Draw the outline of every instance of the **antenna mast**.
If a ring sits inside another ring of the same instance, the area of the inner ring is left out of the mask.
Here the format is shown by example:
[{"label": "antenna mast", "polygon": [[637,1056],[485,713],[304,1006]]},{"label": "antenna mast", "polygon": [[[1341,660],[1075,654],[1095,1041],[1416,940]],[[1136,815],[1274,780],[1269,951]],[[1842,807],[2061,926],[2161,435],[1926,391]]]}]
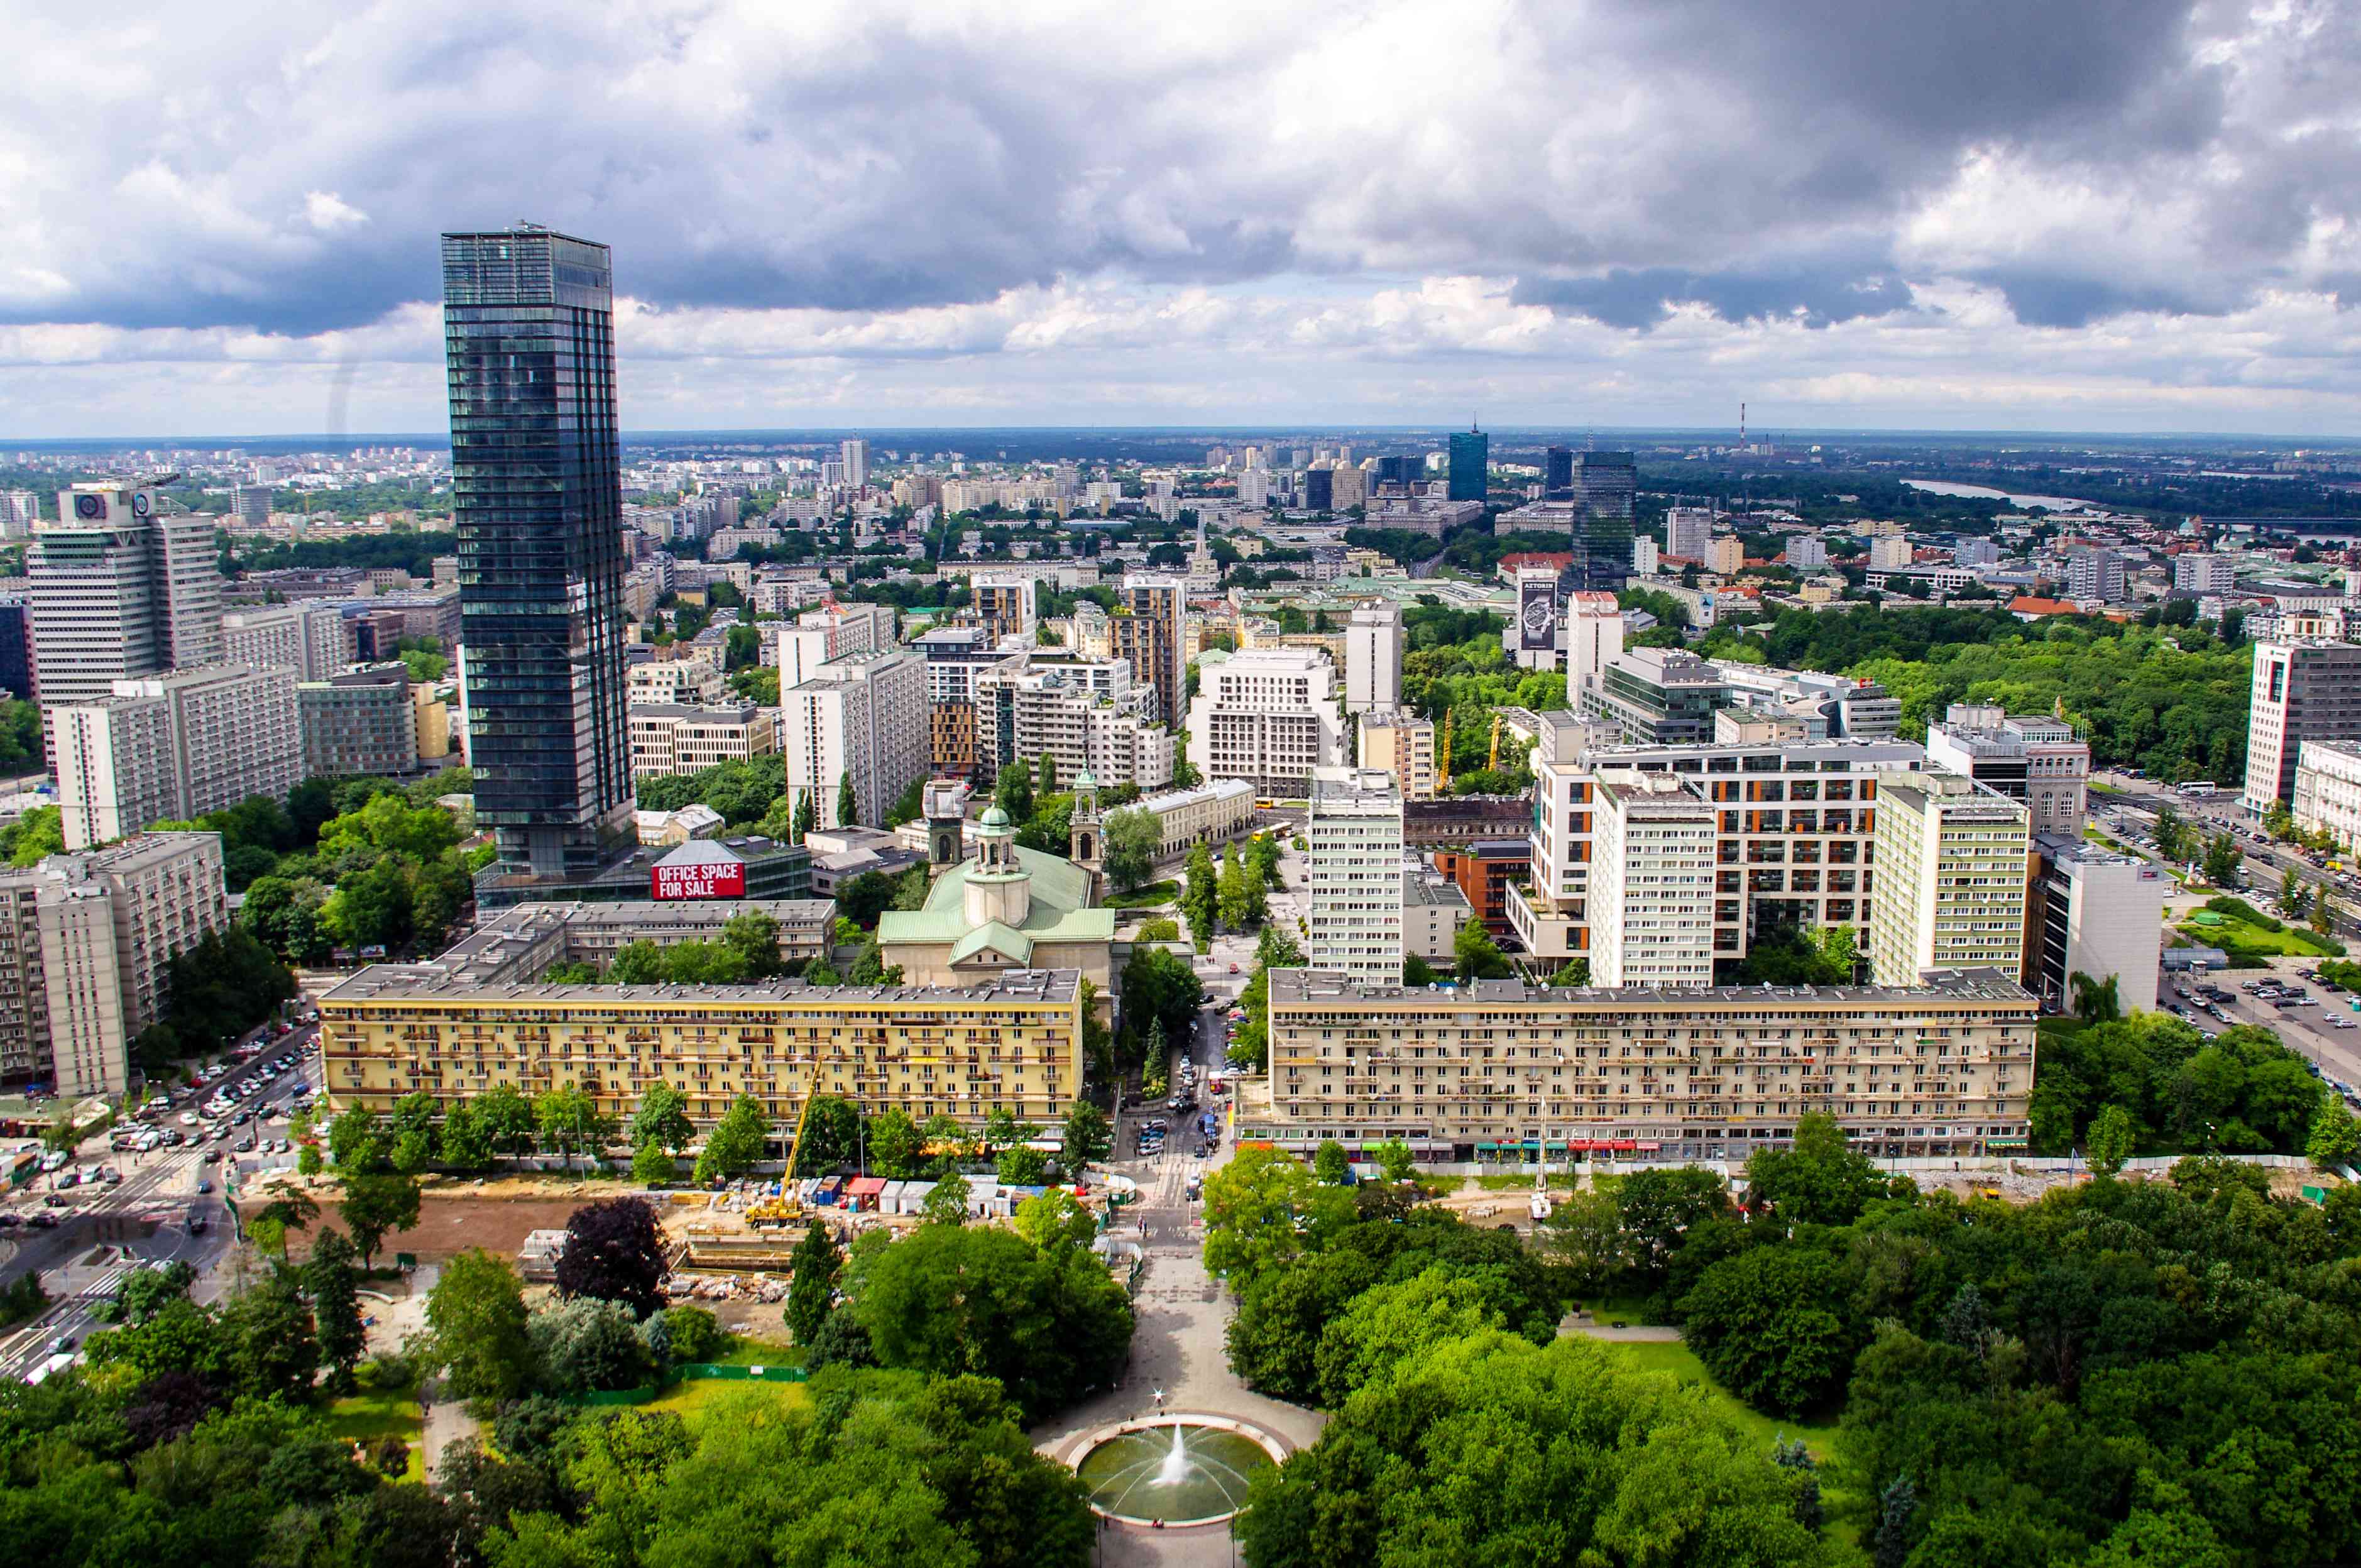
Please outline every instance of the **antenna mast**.
[{"label": "antenna mast", "polygon": [[1747,448],[1746,420],[1746,404],[1741,400],[1738,436],[1738,445],[1741,452]]}]

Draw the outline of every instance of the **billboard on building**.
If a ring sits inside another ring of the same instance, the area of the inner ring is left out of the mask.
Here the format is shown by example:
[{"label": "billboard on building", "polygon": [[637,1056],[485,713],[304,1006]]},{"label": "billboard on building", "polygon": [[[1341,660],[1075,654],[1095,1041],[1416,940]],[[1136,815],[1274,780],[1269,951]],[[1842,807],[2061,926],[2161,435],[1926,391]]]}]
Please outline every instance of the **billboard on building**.
[{"label": "billboard on building", "polygon": [[1521,581],[1519,611],[1521,647],[1526,650],[1550,650],[1555,646],[1556,611],[1556,581],[1554,573],[1543,572]]},{"label": "billboard on building", "polygon": [[741,898],[745,897],[745,867],[743,861],[722,846],[705,840],[689,840],[658,861],[652,869],[652,896],[657,900]]}]

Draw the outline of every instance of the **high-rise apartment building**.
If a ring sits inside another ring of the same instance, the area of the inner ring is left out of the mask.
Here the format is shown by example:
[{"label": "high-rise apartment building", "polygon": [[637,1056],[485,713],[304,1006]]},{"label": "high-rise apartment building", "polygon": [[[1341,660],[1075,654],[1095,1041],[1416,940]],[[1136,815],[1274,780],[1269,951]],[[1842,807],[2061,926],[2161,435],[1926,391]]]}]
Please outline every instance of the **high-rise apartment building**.
[{"label": "high-rise apartment building", "polygon": [[22,593],[0,594],[0,693],[20,699],[30,699],[34,694],[29,606]]},{"label": "high-rise apartment building", "polygon": [[1566,586],[1571,590],[1619,592],[1625,587],[1632,569],[1637,467],[1631,452],[1592,452],[1578,453],[1572,471],[1574,509],[1571,547],[1574,556]]},{"label": "high-rise apartment building", "polygon": [[1995,705],[1951,704],[1942,723],[1928,726],[1927,762],[1938,768],[1971,778],[2008,797],[2027,803],[2032,832],[2081,835],[2086,817],[2091,750],[2065,720],[2046,716],[2010,716]]},{"label": "high-rise apartment building", "polygon": [[77,485],[58,494],[60,519],[38,524],[27,559],[36,684],[43,707],[109,696],[115,681],[216,662],[222,658],[222,613],[212,518],[181,513],[156,490],[108,483]]},{"label": "high-rise apartment building", "polygon": [[1488,498],[1488,435],[1473,428],[1468,432],[1450,433],[1447,445],[1446,499],[1483,503]]},{"label": "high-rise apartment building", "polygon": [[1904,570],[1911,565],[1915,558],[1914,549],[1907,538],[1899,534],[1885,534],[1873,537],[1868,541],[1867,569],[1872,572],[1885,572]]},{"label": "high-rise apartment building", "polygon": [[994,638],[1018,637],[1029,641],[1034,640],[1038,617],[1038,580],[1031,575],[979,572],[971,578],[972,609]]},{"label": "high-rise apartment building", "polygon": [[1554,1158],[1587,1152],[1651,1160],[1744,1160],[1753,1150],[1788,1143],[1805,1113],[1831,1114],[1859,1150],[1881,1156],[1970,1156],[2023,1150],[2026,1144],[2038,1001],[2007,975],[1978,970],[1905,988],[1576,989],[1485,980],[1450,992],[1344,981],[1310,968],[1270,971],[1269,1113],[1240,1115],[1235,1135],[1308,1155],[1326,1138],[1352,1146],[1398,1137],[1432,1159]]},{"label": "high-rise apartment building", "polygon": [[1102,787],[1164,788],[1172,780],[1179,737],[1148,716],[1152,702],[1147,687],[1134,685],[1128,665],[1120,661],[1083,661],[1047,651],[1011,654],[973,676],[974,773],[979,782],[989,782],[1011,763],[1036,770],[1042,756],[1053,759],[1058,780],[1070,781],[1087,770]]},{"label": "high-rise apartment building", "polygon": [[456,524],[476,821],[494,832],[504,875],[544,879],[593,871],[631,842],[632,816],[623,635],[623,542],[609,249],[532,225],[508,230],[444,235],[442,252]]},{"label": "high-rise apartment building", "polygon": [[1542,499],[1549,501],[1564,501],[1573,499],[1575,455],[1570,447],[1552,445],[1544,449],[1543,466]]},{"label": "high-rise apartment building", "polygon": [[1715,513],[1711,509],[1675,507],[1667,510],[1666,520],[1667,535],[1664,554],[1702,564],[1707,560],[1712,543]]},{"label": "high-rise apartment building", "polygon": [[2266,813],[2274,802],[2292,802],[2299,755],[2304,741],[2361,739],[2361,644],[2325,640],[2258,641],[2255,645],[2245,785],[2241,804],[2251,814]]},{"label": "high-rise apartment building", "polygon": [[1872,845],[1877,875],[1871,898],[1870,956],[1876,984],[1909,986],[1931,970],[1991,967],[2015,977],[2022,971],[2030,870],[2028,815],[2026,806],[1960,775],[1927,771],[1905,781],[1889,779],[1879,790]]},{"label": "high-rise apartment building", "polygon": [[840,458],[843,475],[842,484],[855,490],[864,488],[868,482],[867,443],[864,438],[846,438],[840,442]]},{"label": "high-rise apartment building", "polygon": [[1433,722],[1400,707],[1375,707],[1363,710],[1357,718],[1359,767],[1386,772],[1394,777],[1406,800],[1433,799],[1437,787],[1435,728]]},{"label": "high-rise apartment building", "polygon": [[1403,798],[1391,775],[1377,770],[1318,766],[1310,778],[1305,835],[1308,848],[1306,963],[1312,970],[1374,984],[1400,984],[1403,971]]},{"label": "high-rise apartment building", "polygon": [[2173,557],[2174,587],[2176,590],[2206,595],[2227,593],[2235,587],[2235,565],[2229,557],[2208,554],[2184,554]]},{"label": "high-rise apartment building", "polygon": [[275,665],[294,669],[301,680],[324,681],[341,672],[353,659],[353,636],[350,624],[335,604],[302,601],[226,613],[223,618],[224,657],[229,662],[259,667]]},{"label": "high-rise apartment building", "polygon": [[[885,815],[911,782],[924,778],[929,770],[926,664],[916,653],[896,651],[857,655],[821,664],[812,677],[782,693],[780,747],[785,760],[785,786],[790,797],[812,799],[820,827],[882,826]],[[856,821],[843,821],[838,809],[840,784],[850,778],[854,795]]]},{"label": "high-rise apartment building", "polygon": [[11,1083],[47,1082],[68,1103],[90,1095],[120,1096],[131,1082],[130,1044],[169,1004],[170,960],[229,922],[220,837],[214,833],[141,834],[107,848],[50,856],[33,868],[0,872],[0,1078]]},{"label": "high-rise apartment building", "polygon": [[1244,779],[1253,783],[1258,795],[1301,799],[1316,768],[1337,765],[1342,762],[1343,723],[1332,666],[1323,652],[1284,648],[1200,656],[1200,693],[1189,711],[1188,757],[1204,780]]},{"label": "high-rise apartment building", "polygon": [[2098,548],[2085,548],[2073,551],[2068,558],[2066,576],[2067,597],[2076,600],[2117,603],[2127,598],[2127,581],[2124,559],[2114,551]]},{"label": "high-rise apartment building", "polygon": [[1592,798],[1596,808],[1590,886],[1592,982],[1609,987],[1707,987],[1714,978],[1714,914],[1718,813],[1691,783],[1672,773],[1610,769],[1598,776]]},{"label": "high-rise apartment building", "polygon": [[115,682],[110,696],[60,707],[50,712],[63,839],[70,850],[121,839],[159,821],[192,819],[258,795],[282,799],[304,775],[294,671],[284,668],[216,664]]},{"label": "high-rise apartment building", "polygon": [[1184,577],[1133,573],[1125,576],[1120,595],[1120,611],[1112,621],[1116,655],[1129,663],[1136,681],[1155,690],[1158,720],[1177,728],[1187,710],[1185,630],[1187,587]]},{"label": "high-rise apartment building", "polygon": [[1389,600],[1357,606],[1351,613],[1346,631],[1345,709],[1352,713],[1398,707],[1400,700],[1400,682],[1404,639],[1404,618],[1400,606]]},{"label": "high-rise apartment building", "polygon": [[394,776],[416,771],[422,755],[419,705],[413,700],[407,665],[395,663],[341,672],[322,679],[303,682],[295,686],[305,776]]},{"label": "high-rise apartment building", "polygon": [[1828,557],[1825,542],[1817,535],[1797,534],[1789,538],[1783,551],[1783,557],[1786,565],[1799,570],[1819,570],[1827,567]]}]

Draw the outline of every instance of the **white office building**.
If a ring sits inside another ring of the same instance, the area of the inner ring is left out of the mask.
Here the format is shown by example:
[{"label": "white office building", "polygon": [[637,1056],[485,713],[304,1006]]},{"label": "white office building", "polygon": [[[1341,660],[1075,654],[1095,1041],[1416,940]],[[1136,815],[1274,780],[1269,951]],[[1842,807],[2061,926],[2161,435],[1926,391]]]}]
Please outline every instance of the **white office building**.
[{"label": "white office building", "polygon": [[1591,882],[1592,982],[1606,987],[1702,988],[1713,982],[1717,811],[1688,781],[1670,773],[1612,769],[1597,780],[1596,859]]},{"label": "white office building", "polygon": [[1711,550],[1715,513],[1710,509],[1674,507],[1666,512],[1667,538],[1664,553],[1667,555],[1700,563],[1707,562]]},{"label": "white office building", "polygon": [[1286,648],[1249,651],[1229,655],[1209,652],[1199,659],[1200,691],[1190,709],[1187,755],[1203,779],[1245,779],[1263,795],[1302,798],[1315,769],[1341,764],[1344,725],[1332,667],[1325,654],[1314,650]]},{"label": "white office building", "polygon": [[1400,705],[1405,620],[1401,607],[1389,600],[1361,605],[1352,611],[1346,631],[1346,712],[1360,714],[1375,709],[1396,707]]},{"label": "white office building", "polygon": [[2033,841],[2038,865],[2033,883],[2032,945],[2026,952],[2025,983],[2052,1007],[2068,1012],[2074,1006],[2073,976],[2084,975],[2096,984],[2114,980],[2123,1013],[2155,1010],[2165,898],[2171,885],[2168,873],[2146,860],[2103,850],[2074,834],[2037,834]]},{"label": "white office building", "polygon": [[101,483],[77,486],[58,495],[60,518],[38,524],[28,554],[28,622],[32,636],[36,686],[43,707],[106,698],[116,680],[219,662],[223,655],[223,622],[213,518],[179,512],[157,491]]},{"label": "white office building", "polygon": [[2290,809],[2295,825],[2308,832],[2326,832],[2347,851],[2361,846],[2361,741],[2304,740],[2300,750]]},{"label": "white office building", "polygon": [[2322,639],[2262,641],[2255,644],[2245,785],[2241,804],[2247,811],[2260,816],[2275,802],[2292,802],[2300,752],[2305,741],[2361,739],[2361,644]]},{"label": "white office building", "polygon": [[2092,755],[2089,744],[2076,737],[2070,723],[2048,716],[2011,716],[1995,705],[1952,704],[1941,723],[1928,726],[1927,760],[1931,766],[1971,778],[2029,807],[2032,832],[2080,835],[2085,823]]},{"label": "white office building", "polygon": [[1305,834],[1309,853],[1306,967],[1370,983],[1400,983],[1404,964],[1403,802],[1391,776],[1373,770],[1322,766],[1311,772]]}]

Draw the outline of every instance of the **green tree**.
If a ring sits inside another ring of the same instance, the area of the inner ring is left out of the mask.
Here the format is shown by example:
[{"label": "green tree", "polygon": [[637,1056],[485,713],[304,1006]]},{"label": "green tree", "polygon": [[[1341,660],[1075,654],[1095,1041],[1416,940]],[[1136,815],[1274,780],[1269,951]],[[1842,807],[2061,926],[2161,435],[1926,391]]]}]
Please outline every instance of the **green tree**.
[{"label": "green tree", "polygon": [[1460,926],[1454,940],[1456,975],[1462,983],[1479,979],[1505,977],[1512,971],[1496,942],[1479,921],[1470,918]]},{"label": "green tree", "polygon": [[1003,1150],[996,1158],[995,1173],[1000,1182],[1012,1187],[1040,1186],[1046,1182],[1049,1158],[1043,1151],[1020,1144]]},{"label": "green tree", "polygon": [[733,1180],[742,1176],[763,1158],[771,1122],[763,1102],[751,1095],[741,1093],[710,1131],[695,1164],[694,1179],[702,1185],[718,1180]]},{"label": "green tree", "polygon": [[2118,1103],[2104,1106],[2092,1123],[2088,1133],[2087,1157],[2092,1170],[2099,1175],[2111,1177],[2118,1173],[2134,1152],[2136,1143],[2136,1130],[2129,1113]]},{"label": "green tree", "polygon": [[1053,754],[1044,751],[1037,759],[1036,781],[1038,795],[1044,796],[1056,793],[1058,782],[1057,762]]},{"label": "green tree", "polygon": [[2154,841],[2158,855],[2169,862],[2179,864],[2191,857],[2188,838],[2191,829],[2175,807],[2169,804],[2158,806],[2155,818]]},{"label": "green tree", "polygon": [[2361,1155],[2361,1122],[2357,1122],[2341,1098],[2332,1095],[2323,1096],[2308,1134],[2304,1152],[2312,1164],[2323,1169],[2354,1163]]},{"label": "green tree", "polygon": [[1203,843],[1191,847],[1185,863],[1185,883],[1180,905],[1199,951],[1205,950],[1215,929],[1218,899],[1216,872],[1211,852]]},{"label": "green tree", "polygon": [[1678,1305],[1686,1341],[1719,1379],[1737,1396],[1756,1408],[1786,1415],[1801,1415],[1828,1407],[1841,1392],[1858,1343],[1843,1315],[1845,1283],[1840,1273],[1827,1256],[1789,1246],[1753,1247],[1708,1266]]},{"label": "green tree", "polygon": [[807,1347],[814,1343],[832,1307],[835,1284],[842,1267],[842,1253],[828,1225],[815,1220],[795,1249],[791,1262],[791,1284],[785,1309],[785,1321],[796,1344]]},{"label": "green tree", "polygon": [[471,1101],[476,1121],[490,1147],[499,1154],[512,1157],[530,1153],[533,1146],[535,1124],[533,1104],[513,1086],[502,1083]]},{"label": "green tree", "polygon": [[659,1143],[652,1141],[638,1146],[634,1150],[631,1168],[633,1180],[653,1187],[665,1185],[677,1176],[677,1163],[675,1155]]},{"label": "green tree", "polygon": [[353,1371],[364,1349],[365,1331],[357,1293],[358,1276],[353,1265],[357,1254],[352,1243],[337,1231],[323,1233],[303,1268],[304,1285],[310,1296],[320,1353],[333,1369],[332,1388],[348,1393],[354,1386]]},{"label": "green tree", "polygon": [[956,1169],[940,1172],[922,1201],[920,1211],[923,1223],[929,1225],[962,1226],[967,1217],[971,1190],[968,1182]]},{"label": "green tree", "polygon": [[355,1102],[337,1114],[329,1124],[327,1141],[330,1161],[340,1173],[362,1173],[383,1168],[390,1151],[388,1131],[378,1116],[364,1106]]},{"label": "green tree", "polygon": [[577,1155],[598,1156],[620,1131],[615,1118],[601,1112],[590,1096],[570,1081],[535,1096],[532,1105],[541,1146],[570,1162]]},{"label": "green tree", "polygon": [[906,1180],[917,1179],[925,1162],[923,1135],[914,1119],[899,1106],[889,1106],[873,1120],[869,1137],[869,1157],[873,1168],[889,1179]]},{"label": "green tree", "polygon": [[660,1080],[646,1088],[629,1128],[629,1142],[636,1152],[653,1146],[675,1156],[686,1148],[696,1133],[687,1113],[687,1098],[683,1091]]},{"label": "green tree", "polygon": [[2121,1016],[2118,977],[2111,973],[2099,981],[2078,970],[2069,978],[2075,1014],[2086,1024],[2115,1023]]},{"label": "green tree", "polygon": [[445,1265],[427,1300],[426,1318],[432,1335],[432,1356],[445,1370],[453,1392],[465,1398],[495,1401],[514,1398],[529,1387],[534,1371],[521,1278],[507,1262],[478,1247],[461,1253]]},{"label": "green tree", "polygon": [[1486,1282],[1456,1276],[1437,1265],[1410,1279],[1379,1285],[1359,1294],[1323,1332],[1315,1354],[1321,1404],[1334,1410],[1371,1380],[1389,1376],[1400,1363],[1430,1346],[1505,1328],[1505,1317],[1491,1304]]},{"label": "green tree", "polygon": [[1580,987],[1590,985],[1590,966],[1587,957],[1577,956],[1570,959],[1554,974],[1551,983],[1554,987]]},{"label": "green tree", "polygon": [[492,1138],[476,1102],[454,1101],[445,1110],[440,1137],[440,1157],[445,1167],[461,1173],[489,1169],[495,1159]]},{"label": "green tree", "polygon": [[1031,772],[1020,762],[1012,762],[1004,766],[997,776],[994,802],[1006,814],[1012,824],[1022,826],[1033,817],[1035,806],[1034,779]]},{"label": "green tree", "polygon": [[1758,1150],[1746,1164],[1751,1204],[1769,1207],[1783,1224],[1847,1224],[1855,1219],[1885,1185],[1872,1160],[1851,1150],[1845,1132],[1828,1113],[1813,1112],[1799,1118],[1790,1148]]},{"label": "green tree", "polygon": [[1135,931],[1135,941],[1141,943],[1175,942],[1180,939],[1180,929],[1177,922],[1168,917],[1154,916],[1141,922]]},{"label": "green tree", "polygon": [[338,1214],[360,1255],[365,1268],[373,1267],[373,1258],[389,1234],[405,1232],[418,1223],[421,1190],[415,1179],[403,1175],[356,1176],[346,1179]]},{"label": "green tree", "polygon": [[1369,1151],[1379,1167],[1382,1179],[1389,1184],[1400,1184],[1414,1179],[1415,1168],[1412,1155],[1407,1145],[1399,1139],[1389,1139],[1377,1145]]},{"label": "green tree", "polygon": [[1106,817],[1104,827],[1104,869],[1111,885],[1119,893],[1127,894],[1148,883],[1152,878],[1155,860],[1161,846],[1160,828],[1156,815],[1137,806],[1115,811]]},{"label": "green tree", "polygon": [[859,824],[859,804],[852,779],[849,772],[840,777],[835,808],[835,827],[849,828]]},{"label": "green tree", "polygon": [[1315,1150],[1313,1170],[1316,1179],[1323,1184],[1332,1186],[1345,1186],[1350,1176],[1350,1162],[1347,1153],[1342,1145],[1334,1139],[1323,1139]]},{"label": "green tree", "polygon": [[1224,844],[1216,881],[1216,900],[1220,920],[1234,930],[1243,930],[1248,923],[1253,894],[1260,893],[1259,884],[1250,883],[1237,851],[1235,842]]},{"label": "green tree", "polygon": [[1089,1102],[1077,1102],[1062,1123],[1060,1165],[1069,1179],[1078,1179],[1087,1166],[1105,1159],[1114,1148],[1114,1136],[1104,1113]]},{"label": "green tree", "polygon": [[2207,843],[2202,868],[2205,880],[2216,886],[2233,886],[2236,882],[2242,856],[2235,840],[2229,833],[2224,831]]},{"label": "green tree", "polygon": [[799,843],[817,828],[817,808],[813,791],[807,787],[797,790],[791,831],[795,841]]},{"label": "green tree", "polygon": [[1249,1290],[1257,1279],[1302,1255],[1308,1242],[1296,1222],[1310,1219],[1315,1181],[1291,1156],[1271,1147],[1246,1147],[1209,1176],[1203,1187],[1204,1253],[1206,1269],[1228,1281],[1234,1293]]}]

